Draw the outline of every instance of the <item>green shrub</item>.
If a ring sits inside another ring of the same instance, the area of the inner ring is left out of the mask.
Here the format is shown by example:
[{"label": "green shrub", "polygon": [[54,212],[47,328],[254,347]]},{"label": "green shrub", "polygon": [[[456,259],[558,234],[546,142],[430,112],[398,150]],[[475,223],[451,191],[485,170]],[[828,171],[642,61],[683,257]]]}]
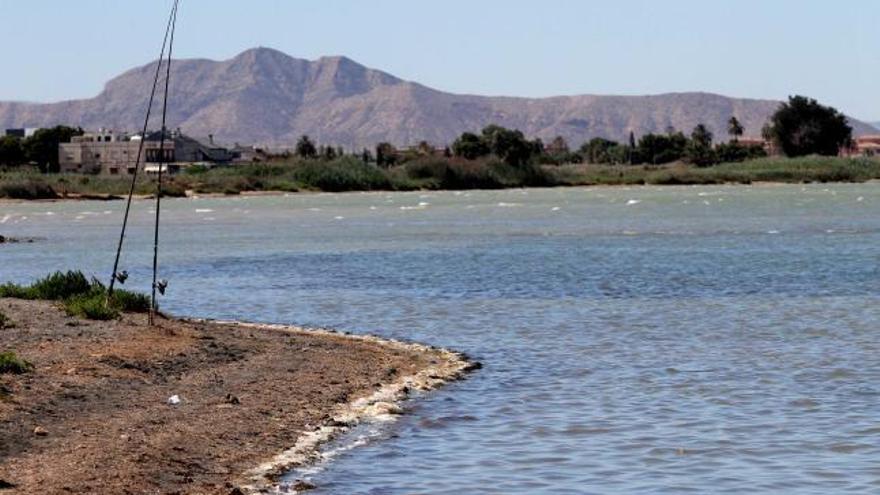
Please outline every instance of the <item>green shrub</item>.
[{"label": "green shrub", "polygon": [[270,181],[267,185],[266,189],[269,190],[289,192],[298,192],[300,189],[299,185],[294,182],[290,180],[282,179],[275,179]]},{"label": "green shrub", "polygon": [[94,278],[90,281],[79,271],[55,272],[29,286],[22,286],[10,283],[0,286],[0,297],[63,301],[64,308],[69,315],[98,320],[106,320],[118,318],[123,311],[132,312],[148,312],[150,307],[150,299],[147,295],[124,290],[115,290],[112,297],[108,298],[106,286]]},{"label": "green shrub", "polygon": [[11,283],[7,283],[0,286],[0,297],[5,297],[23,299],[34,299],[28,295],[30,295],[28,288],[15,284]]},{"label": "green shrub", "polygon": [[31,200],[36,199],[57,199],[58,195],[52,187],[43,181],[36,179],[25,179],[23,180],[14,180],[0,184],[0,197]]},{"label": "green shrub", "polygon": [[119,318],[120,312],[113,303],[108,301],[105,293],[96,293],[77,296],[67,299],[64,303],[64,307],[68,315],[80,317],[93,320],[109,320]]},{"label": "green shrub", "polygon": [[[120,289],[115,289],[112,298],[112,305],[122,311],[129,312],[137,312],[144,313],[149,311],[150,307],[150,296],[143,294]],[[106,293],[102,291],[102,296]]]},{"label": "green shrub", "polygon": [[357,158],[346,157],[327,162],[315,161],[307,161],[295,167],[293,171],[293,179],[307,187],[331,192],[390,189],[391,184],[389,178],[383,171],[372,165],[366,164]]},{"label": "green shrub", "polygon": [[447,174],[449,167],[449,160],[433,158],[425,158],[407,162],[404,166],[407,176],[414,179],[435,179],[442,180]]},{"label": "green shrub", "polygon": [[61,300],[89,292],[92,290],[94,284],[89,282],[86,276],[80,271],[69,271],[65,273],[60,271],[39,280],[30,287],[30,292],[32,292],[32,299],[51,300]]},{"label": "green shrub", "polygon": [[210,170],[209,167],[202,165],[192,165],[194,166],[187,167],[182,170],[183,173],[189,175],[197,175],[206,173]]},{"label": "green shrub", "polygon": [[8,318],[4,313],[0,312],[0,329],[10,328],[14,328],[14,324],[11,319]]},{"label": "green shrub", "polygon": [[33,370],[33,365],[25,360],[21,359],[14,352],[10,351],[8,352],[0,353],[0,374],[23,374]]}]

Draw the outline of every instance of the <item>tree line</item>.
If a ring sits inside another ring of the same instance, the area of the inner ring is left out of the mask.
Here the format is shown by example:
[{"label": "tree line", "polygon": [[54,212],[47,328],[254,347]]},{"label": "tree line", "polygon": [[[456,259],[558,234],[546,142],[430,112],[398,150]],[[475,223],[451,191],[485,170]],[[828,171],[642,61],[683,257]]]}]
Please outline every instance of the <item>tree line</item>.
[{"label": "tree line", "polygon": [[[637,137],[630,131],[628,142],[622,143],[600,137],[592,138],[573,151],[561,135],[545,145],[541,139],[528,139],[521,131],[490,124],[478,133],[464,131],[451,145],[442,150],[442,156],[449,159],[476,160],[494,158],[511,167],[524,168],[532,166],[575,163],[612,164],[662,164],[681,161],[698,166],[707,166],[723,162],[739,162],[764,156],[768,153],[763,145],[740,143],[745,128],[734,115],[727,122],[728,141],[716,144],[713,134],[704,124],[698,124],[687,135],[671,127],[663,133],[650,133]],[[814,154],[832,156],[852,145],[852,130],[845,116],[833,108],[819,104],[816,100],[802,96],[792,96],[779,107],[762,130],[762,138],[776,151],[790,157]],[[26,139],[10,136],[0,137],[0,165],[11,166],[30,163],[38,166],[42,172],[58,172],[58,144],[84,132],[81,128],[57,126],[40,130]],[[414,148],[399,150],[389,142],[381,142],[373,149],[348,154],[385,168],[426,156],[436,156],[438,150],[424,141]],[[343,147],[318,145],[308,136],[301,136],[292,153],[300,158],[330,160],[347,155]]]},{"label": "tree line", "polygon": [[38,129],[33,135],[25,138],[7,135],[0,137],[0,165],[7,166],[18,166],[26,164],[32,164],[38,167],[44,173],[59,172],[59,157],[58,144],[71,141],[71,137],[84,134],[83,129],[60,125],[50,128]]},{"label": "tree line", "polygon": [[[744,161],[767,156],[768,150],[765,144],[744,143],[740,141],[745,131],[744,126],[734,115],[727,122],[728,141],[715,143],[715,135],[703,124],[698,124],[688,134],[670,127],[664,133],[648,133],[637,138],[631,131],[627,142],[623,143],[599,137],[589,140],[573,151],[563,137],[558,136],[547,145],[540,139],[527,139],[521,131],[492,124],[478,133],[464,132],[442,151],[443,157],[473,160],[494,157],[513,167],[539,164],[544,165],[557,165],[571,163],[616,164],[663,164],[680,161],[698,166],[708,166],[719,163]],[[834,156],[852,144],[852,130],[843,114],[831,107],[821,105],[816,100],[802,96],[792,96],[779,107],[762,130],[762,138],[773,150],[790,157],[810,155]],[[436,150],[423,140],[417,147],[401,151],[388,142],[379,143],[373,152],[366,149],[358,154],[365,163],[374,162],[381,167],[388,167],[425,156],[436,155]],[[296,145],[295,154],[302,158],[334,158],[345,153],[341,148],[316,146],[308,136],[303,136]]]}]

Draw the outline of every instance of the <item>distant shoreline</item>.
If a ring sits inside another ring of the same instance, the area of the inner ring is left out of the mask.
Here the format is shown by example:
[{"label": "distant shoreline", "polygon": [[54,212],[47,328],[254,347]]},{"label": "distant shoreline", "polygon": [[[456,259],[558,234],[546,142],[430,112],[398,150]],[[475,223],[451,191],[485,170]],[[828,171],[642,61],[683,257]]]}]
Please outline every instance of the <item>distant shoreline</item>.
[{"label": "distant shoreline", "polygon": [[[772,181],[756,181],[748,183],[733,182],[721,183],[691,184],[596,184],[561,186],[527,187],[498,189],[470,189],[467,191],[492,191],[522,189],[612,189],[625,188],[690,187],[708,186],[729,187],[776,187],[789,185],[828,184],[880,184],[880,179],[870,179],[863,181],[794,182]],[[400,191],[396,190],[344,191],[299,191],[295,192],[279,190],[247,191],[235,194],[213,193],[199,193],[190,195],[169,197],[165,199],[217,199],[275,197],[301,195],[331,194],[396,193],[419,192],[443,192],[456,190],[426,190]],[[20,199],[0,198],[0,204],[51,204],[67,202],[73,203],[94,202],[112,202],[125,201],[124,197],[117,197],[110,199],[98,199],[91,197],[82,197],[73,196],[50,199]],[[150,201],[156,198],[152,195],[134,195],[132,201]],[[18,242],[19,238],[12,241]]]},{"label": "distant shoreline", "polygon": [[[388,168],[379,168],[356,160],[304,161],[258,163],[179,173],[168,178],[162,189],[167,197],[214,197],[275,195],[297,193],[324,193],[382,191],[494,190],[543,187],[702,185],[836,183],[862,183],[880,179],[880,158],[810,157],[797,158],[767,158],[702,167],[680,163],[661,165],[606,165],[578,164],[513,167],[501,164],[448,161],[429,159]],[[17,201],[55,201],[66,200],[111,201],[125,198],[131,185],[129,176],[42,174],[34,172],[0,172],[0,202]],[[151,198],[156,184],[148,177],[140,177],[135,189],[137,199]]]}]

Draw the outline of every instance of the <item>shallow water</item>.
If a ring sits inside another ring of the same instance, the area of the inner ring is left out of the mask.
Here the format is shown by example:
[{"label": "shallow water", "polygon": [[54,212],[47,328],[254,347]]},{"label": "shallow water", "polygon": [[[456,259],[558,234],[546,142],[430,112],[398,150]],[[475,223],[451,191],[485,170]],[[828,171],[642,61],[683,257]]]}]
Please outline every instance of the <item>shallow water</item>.
[{"label": "shallow water", "polygon": [[[471,378],[409,404],[409,414],[393,425],[358,432],[338,446],[334,461],[299,474],[320,485],[319,494],[500,493],[877,493],[880,489],[880,272],[880,184],[847,185],[625,188],[303,195],[166,201],[163,208],[162,276],[172,281],[162,307],[176,314],[324,326],[425,342],[466,351],[486,366]],[[0,245],[0,280],[27,281],[53,270],[79,266],[105,279],[111,267],[122,203],[0,203],[0,234],[39,237],[37,244]],[[128,285],[145,291],[149,284],[151,203],[138,201],[123,266],[133,275]]]}]

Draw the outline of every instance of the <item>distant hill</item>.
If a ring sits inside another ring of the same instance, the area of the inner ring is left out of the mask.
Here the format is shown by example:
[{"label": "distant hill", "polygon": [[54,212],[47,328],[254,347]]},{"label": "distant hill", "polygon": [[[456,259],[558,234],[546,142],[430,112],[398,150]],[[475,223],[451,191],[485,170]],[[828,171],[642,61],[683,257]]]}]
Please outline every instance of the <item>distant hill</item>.
[{"label": "distant hill", "polygon": [[870,125],[872,125],[876,130],[880,131],[880,121],[875,121],[877,122],[871,122]]},{"label": "distant hill", "polygon": [[[625,141],[631,129],[637,136],[649,132],[663,132],[670,126],[687,132],[699,123],[706,123],[718,138],[726,138],[726,121],[734,115],[744,124],[747,136],[756,136],[777,105],[777,101],[733,98],[707,93],[679,93],[643,96],[610,96],[586,95],[539,98],[492,97],[446,93],[366,67],[344,57],[325,57],[315,61],[300,60],[273,49],[255,48],[226,61],[194,59],[176,61],[173,66],[169,124],[197,137],[211,134],[225,143],[291,144],[304,133],[320,142],[353,147],[372,146],[381,140],[404,146],[424,140],[437,144],[447,144],[463,131],[478,130],[491,122],[523,130],[527,135],[548,140],[560,134],[575,146],[595,136]],[[152,75],[156,62],[126,72],[107,83],[103,91],[94,98],[47,104],[0,102],[0,128],[48,126],[63,123],[94,129],[100,127],[131,130],[141,127]],[[867,124],[852,120],[856,135],[877,132]]]}]

